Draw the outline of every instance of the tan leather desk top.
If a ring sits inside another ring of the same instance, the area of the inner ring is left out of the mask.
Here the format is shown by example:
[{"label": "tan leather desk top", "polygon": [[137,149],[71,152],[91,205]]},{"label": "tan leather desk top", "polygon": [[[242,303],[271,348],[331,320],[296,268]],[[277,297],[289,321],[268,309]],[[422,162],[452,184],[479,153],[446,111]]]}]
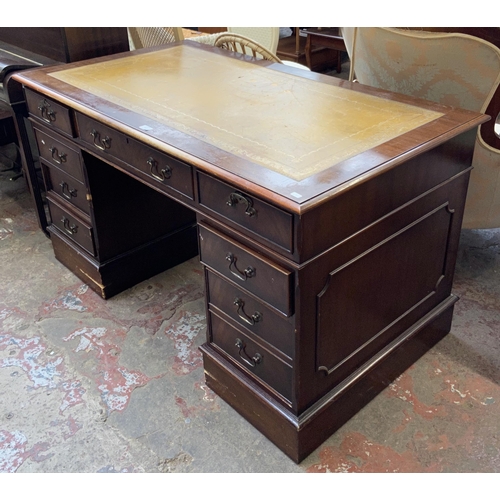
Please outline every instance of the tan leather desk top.
[{"label": "tan leather desk top", "polygon": [[217,147],[298,181],[440,117],[441,113],[401,103],[275,71],[185,45],[180,45],[169,49],[146,53],[134,58],[120,58],[76,68],[51,72],[52,77],[188,134]]}]

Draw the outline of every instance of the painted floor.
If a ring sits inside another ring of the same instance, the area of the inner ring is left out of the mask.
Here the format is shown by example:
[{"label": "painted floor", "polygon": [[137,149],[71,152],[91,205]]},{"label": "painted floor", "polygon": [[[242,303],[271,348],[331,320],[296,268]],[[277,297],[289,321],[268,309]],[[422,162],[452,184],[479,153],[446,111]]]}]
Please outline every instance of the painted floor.
[{"label": "painted floor", "polygon": [[206,325],[201,267],[196,258],[140,284],[105,302],[54,259],[50,241],[38,228],[32,203],[23,179],[9,182],[10,172],[2,172],[0,182],[0,472],[151,472],[500,472],[500,230],[463,231],[453,291],[461,298],[456,306],[452,332],[423,357],[298,466],[286,456],[205,386],[199,345],[204,341]]}]

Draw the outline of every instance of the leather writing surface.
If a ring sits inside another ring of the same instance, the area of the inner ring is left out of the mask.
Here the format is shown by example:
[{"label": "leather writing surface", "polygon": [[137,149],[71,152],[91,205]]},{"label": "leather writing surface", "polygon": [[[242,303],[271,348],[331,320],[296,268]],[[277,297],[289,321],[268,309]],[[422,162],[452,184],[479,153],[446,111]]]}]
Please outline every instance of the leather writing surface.
[{"label": "leather writing surface", "polygon": [[50,73],[52,77],[188,134],[226,151],[254,162],[297,181],[301,180],[440,117],[440,113],[276,71],[186,45],[180,45],[161,50]]}]

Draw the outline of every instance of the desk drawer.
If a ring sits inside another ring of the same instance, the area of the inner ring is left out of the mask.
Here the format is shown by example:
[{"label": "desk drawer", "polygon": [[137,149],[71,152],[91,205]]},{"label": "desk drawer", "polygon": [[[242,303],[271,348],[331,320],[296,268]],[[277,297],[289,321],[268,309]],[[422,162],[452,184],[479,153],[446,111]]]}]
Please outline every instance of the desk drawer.
[{"label": "desk drawer", "polygon": [[226,280],[208,270],[206,272],[207,279],[209,308],[214,306],[252,333],[273,346],[289,358],[293,357],[294,328],[290,320],[273,311],[263,303],[253,298]]},{"label": "desk drawer", "polygon": [[46,165],[42,163],[45,181],[47,185],[47,189],[53,192],[84,212],[88,215],[90,215],[90,206],[87,189],[85,185],[56,167]]},{"label": "desk drawer", "polygon": [[293,315],[292,301],[292,291],[293,273],[254,252],[215,230],[199,224],[200,252],[200,259],[202,263],[218,272],[250,293],[262,299],[271,306],[281,311],[284,315],[289,316]]},{"label": "desk drawer", "polygon": [[168,189],[176,191],[192,200],[194,199],[192,167],[170,156],[132,139],[129,139],[131,147],[131,154],[128,160],[132,166],[145,173],[150,179]]},{"label": "desk drawer", "polygon": [[217,346],[241,367],[251,374],[258,380],[262,381],[267,385],[272,388],[289,401],[291,401],[292,390],[293,368],[286,363],[280,360],[265,348],[247,337],[244,333],[230,325],[215,314],[210,313],[210,342]]},{"label": "desk drawer", "polygon": [[47,162],[54,165],[81,182],[85,182],[82,165],[80,149],[74,149],[59,140],[52,137],[40,130],[35,128],[34,130],[40,156]]},{"label": "desk drawer", "polygon": [[174,158],[131,138],[84,115],[77,113],[76,118],[80,135],[80,139],[90,146],[91,150],[112,156],[143,172],[154,185],[163,187],[166,192],[173,190],[193,200],[194,196],[192,173],[192,167]]},{"label": "desk drawer", "polygon": [[201,205],[255,234],[259,235],[289,252],[293,252],[293,215],[256,198],[234,189],[231,185],[227,184],[201,172],[198,172],[199,192],[199,200]]},{"label": "desk drawer", "polygon": [[26,88],[25,92],[27,104],[30,115],[41,121],[46,125],[71,137],[75,136],[71,121],[69,108],[66,107],[44,96]]},{"label": "desk drawer", "polygon": [[81,219],[71,214],[64,208],[53,198],[48,195],[48,203],[52,221],[52,224],[60,230],[64,235],[72,240],[92,255],[95,256],[93,237],[92,233],[92,229],[89,224],[85,222]]}]

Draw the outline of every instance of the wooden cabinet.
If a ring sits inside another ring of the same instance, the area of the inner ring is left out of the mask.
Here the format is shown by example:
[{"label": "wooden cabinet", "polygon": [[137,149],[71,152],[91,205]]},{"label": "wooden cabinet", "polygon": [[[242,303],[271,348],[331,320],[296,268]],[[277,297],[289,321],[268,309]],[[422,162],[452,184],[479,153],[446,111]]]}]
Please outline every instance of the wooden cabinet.
[{"label": "wooden cabinet", "polygon": [[[147,158],[167,158],[162,153],[156,152],[95,121],[82,119],[71,109],[54,100],[26,89],[29,112],[36,138],[46,189],[51,222],[48,228],[52,239],[56,257],[79,276],[86,283],[104,298],[108,298],[142,280],[197,254],[195,215],[192,211],[128,176],[111,165],[115,162],[137,173],[137,168],[129,166],[139,156],[146,163]],[[162,183],[160,188],[190,198],[193,192],[191,168],[181,162],[167,160],[172,167],[172,182],[166,185]],[[87,152],[81,147],[100,150],[102,159]],[[159,181],[148,173],[147,179],[158,189]],[[96,131],[93,138],[90,131]]]},{"label": "wooden cabinet", "polygon": [[0,31],[0,40],[11,45],[53,61],[66,62],[78,61],[113,53],[123,52],[129,50],[128,44],[127,31],[126,27],[2,27]]}]

